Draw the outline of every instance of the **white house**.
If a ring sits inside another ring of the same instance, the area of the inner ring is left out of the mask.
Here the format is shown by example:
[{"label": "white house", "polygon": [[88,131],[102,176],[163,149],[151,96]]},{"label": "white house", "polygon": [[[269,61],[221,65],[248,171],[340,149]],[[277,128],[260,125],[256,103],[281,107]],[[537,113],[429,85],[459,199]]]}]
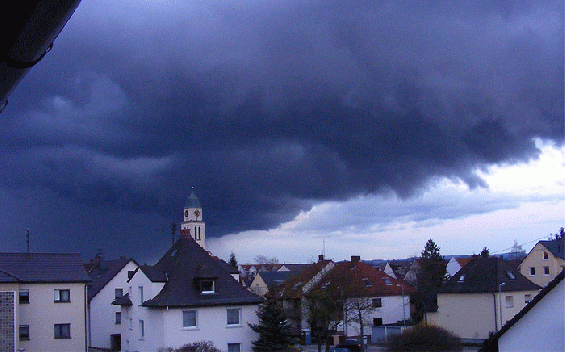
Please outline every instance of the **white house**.
[{"label": "white house", "polygon": [[87,283],[89,279],[84,269],[79,253],[0,253],[0,351],[24,351],[29,352],[38,351],[85,352],[87,348]]},{"label": "white house", "polygon": [[117,351],[121,350],[121,337],[122,323],[121,308],[111,304],[114,300],[121,297],[128,292],[129,286],[127,283],[128,278],[140,267],[133,259],[124,258],[120,258],[116,260],[105,260],[100,254],[95,259],[86,265],[91,281],[88,292],[89,312],[89,346]]},{"label": "white house", "polygon": [[[92,332],[101,333],[101,340],[91,339],[93,345],[120,347],[123,352],[154,352],[161,348],[171,347],[176,348],[203,340],[210,341],[220,350],[232,352],[251,351],[253,341],[258,339],[258,335],[247,324],[258,324],[256,313],[263,299],[243,288],[233,276],[228,265],[214,257],[205,250],[205,236],[201,210],[197,197],[192,193],[185,207],[180,237],[155,265],[138,265],[134,260],[125,260],[108,272],[117,272],[111,279],[104,279],[106,283],[91,300]],[[114,307],[109,306],[108,299]]]},{"label": "white house", "polygon": [[515,351],[530,352],[544,351],[551,352],[561,352],[565,350],[565,286],[564,275],[565,271],[562,272],[551,282],[527,305],[495,335],[485,343],[481,351],[511,352]]}]

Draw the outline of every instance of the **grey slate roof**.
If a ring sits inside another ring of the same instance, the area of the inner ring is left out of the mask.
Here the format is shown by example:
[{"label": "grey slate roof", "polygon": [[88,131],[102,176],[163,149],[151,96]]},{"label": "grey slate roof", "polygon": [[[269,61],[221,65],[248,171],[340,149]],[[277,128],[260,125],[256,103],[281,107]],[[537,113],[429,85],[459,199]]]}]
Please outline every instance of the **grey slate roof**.
[{"label": "grey slate roof", "polygon": [[263,280],[267,286],[269,290],[270,290],[281,285],[288,279],[299,274],[299,271],[284,271],[282,272],[266,272],[258,273]]},{"label": "grey slate roof", "polygon": [[133,259],[129,258],[120,258],[115,260],[103,260],[97,265],[91,267],[88,273],[91,280],[89,285],[88,296],[88,302],[99,293],[108,283],[128,262],[133,261]]},{"label": "grey slate roof", "polygon": [[85,270],[79,253],[0,253],[0,282],[42,283],[87,282],[90,280]]},{"label": "grey slate roof", "polygon": [[504,260],[500,258],[494,257],[485,258],[477,257],[461,269],[439,289],[438,293],[473,293],[498,292],[500,283],[505,283],[501,288],[502,292],[537,290],[542,288],[526,278]]},{"label": "grey slate roof", "polygon": [[[262,303],[263,299],[245,289],[231,276],[229,271],[215,259],[189,236],[181,236],[175,243],[151,269],[167,280],[162,290],[153,298],[144,302],[143,306],[156,308],[175,307],[190,307],[224,305],[241,305]],[[198,279],[215,279],[215,293],[207,294],[201,294],[198,288]]]},{"label": "grey slate roof", "polygon": [[565,259],[564,248],[564,242],[565,240],[561,238],[562,239],[557,239],[549,241],[540,241],[540,243],[546,247],[553,255],[562,259]]}]

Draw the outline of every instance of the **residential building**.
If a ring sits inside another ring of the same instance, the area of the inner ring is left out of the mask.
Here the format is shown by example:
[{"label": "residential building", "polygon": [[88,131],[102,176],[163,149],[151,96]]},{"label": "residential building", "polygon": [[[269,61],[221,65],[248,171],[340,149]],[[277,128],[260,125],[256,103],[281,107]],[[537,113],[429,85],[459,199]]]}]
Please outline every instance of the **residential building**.
[{"label": "residential building", "polygon": [[0,300],[2,309],[0,309],[0,351],[24,351],[29,352],[38,351],[52,351],[85,352],[87,348],[87,283],[89,279],[84,269],[79,253],[0,253]]},{"label": "residential building", "polygon": [[257,274],[251,283],[249,288],[253,292],[258,296],[263,297],[271,290],[281,285],[288,279],[298,274],[298,272],[292,271],[282,271],[278,272],[261,272]]},{"label": "residential building", "polygon": [[413,291],[412,287],[400,280],[394,278],[368,264],[361,261],[359,256],[352,256],[350,261],[340,262],[309,291],[307,296],[312,297],[321,292],[325,292],[329,295],[344,300],[343,322],[341,328],[344,336],[359,336],[361,332],[361,325],[363,325],[363,336],[371,335],[371,327],[399,323],[410,319],[410,295]]},{"label": "residential building", "polygon": [[505,324],[497,333],[487,340],[480,350],[484,352],[512,352],[516,351],[527,352],[543,351],[548,352],[561,352],[565,350],[565,284],[564,277],[565,271],[561,271],[554,280],[550,283],[512,319]]},{"label": "residential building", "polygon": [[524,259],[520,265],[520,273],[533,282],[543,287],[544,287],[556,277],[565,267],[564,244],[564,237],[560,237],[556,239],[545,241],[539,241],[532,249]]},{"label": "residential building", "polygon": [[323,256],[319,256],[319,261],[310,265],[298,274],[289,278],[281,285],[269,291],[266,297],[282,301],[283,308],[287,313],[292,329],[293,334],[298,336],[309,329],[308,322],[308,302],[306,296],[309,290],[322,280],[324,276],[334,268],[335,264],[333,261],[324,259]]},{"label": "residential building", "polygon": [[89,312],[89,346],[117,351],[121,350],[121,338],[122,324],[124,323],[120,306],[111,305],[113,301],[121,297],[128,292],[129,285],[127,285],[127,281],[140,266],[131,258],[121,258],[114,260],[106,260],[99,254],[96,258],[86,265],[91,282],[89,286],[88,294]]},{"label": "residential building", "polygon": [[446,278],[448,279],[452,277],[471,261],[472,261],[473,257],[452,257],[449,261],[446,266]]},{"label": "residential building", "polygon": [[263,299],[244,289],[231,275],[225,266],[221,265],[190,236],[185,234],[180,237],[154,266],[140,266],[124,284],[127,290],[123,297],[115,300],[113,304],[121,306],[121,319],[122,351],[154,351],[163,347],[180,347],[185,344],[209,339],[220,350],[241,351],[250,351],[252,341],[259,337],[249,328],[248,323],[258,324],[256,312]]},{"label": "residential building", "polygon": [[481,341],[488,338],[490,334],[496,332],[507,321],[511,319],[538,293],[541,288],[527,279],[502,259],[494,257],[486,258],[476,257],[444,284],[437,294],[437,312],[426,312],[426,319],[428,323],[440,326],[450,331],[465,340],[472,341]]}]

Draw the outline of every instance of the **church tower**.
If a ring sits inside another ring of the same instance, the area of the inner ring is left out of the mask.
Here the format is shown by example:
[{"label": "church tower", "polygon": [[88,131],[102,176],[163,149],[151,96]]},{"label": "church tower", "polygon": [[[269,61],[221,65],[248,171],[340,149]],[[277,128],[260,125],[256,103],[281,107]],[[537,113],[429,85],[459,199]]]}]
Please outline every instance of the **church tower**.
[{"label": "church tower", "polygon": [[192,236],[195,241],[203,248],[205,249],[205,224],[202,218],[202,209],[200,203],[193,191],[188,198],[184,207],[184,220],[181,224],[181,236]]}]

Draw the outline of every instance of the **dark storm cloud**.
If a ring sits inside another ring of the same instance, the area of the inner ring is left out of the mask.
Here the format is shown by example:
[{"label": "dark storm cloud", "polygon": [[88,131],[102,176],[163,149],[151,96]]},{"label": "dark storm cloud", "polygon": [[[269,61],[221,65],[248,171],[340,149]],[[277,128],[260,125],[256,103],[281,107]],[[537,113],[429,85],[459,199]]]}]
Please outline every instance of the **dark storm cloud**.
[{"label": "dark storm cloud", "polygon": [[64,198],[81,200],[90,205],[140,211],[158,211],[164,218],[177,219],[183,201],[193,185],[205,208],[211,236],[244,230],[272,227],[316,202],[390,190],[407,197],[415,192],[432,176],[458,177],[473,186],[484,183],[471,172],[477,166],[535,157],[534,136],[563,142],[563,1],[469,1],[465,2],[337,1],[281,1],[137,2],[84,0],[56,42],[54,50],[25,79],[2,118],[2,187],[16,189],[30,184],[45,188]]}]

